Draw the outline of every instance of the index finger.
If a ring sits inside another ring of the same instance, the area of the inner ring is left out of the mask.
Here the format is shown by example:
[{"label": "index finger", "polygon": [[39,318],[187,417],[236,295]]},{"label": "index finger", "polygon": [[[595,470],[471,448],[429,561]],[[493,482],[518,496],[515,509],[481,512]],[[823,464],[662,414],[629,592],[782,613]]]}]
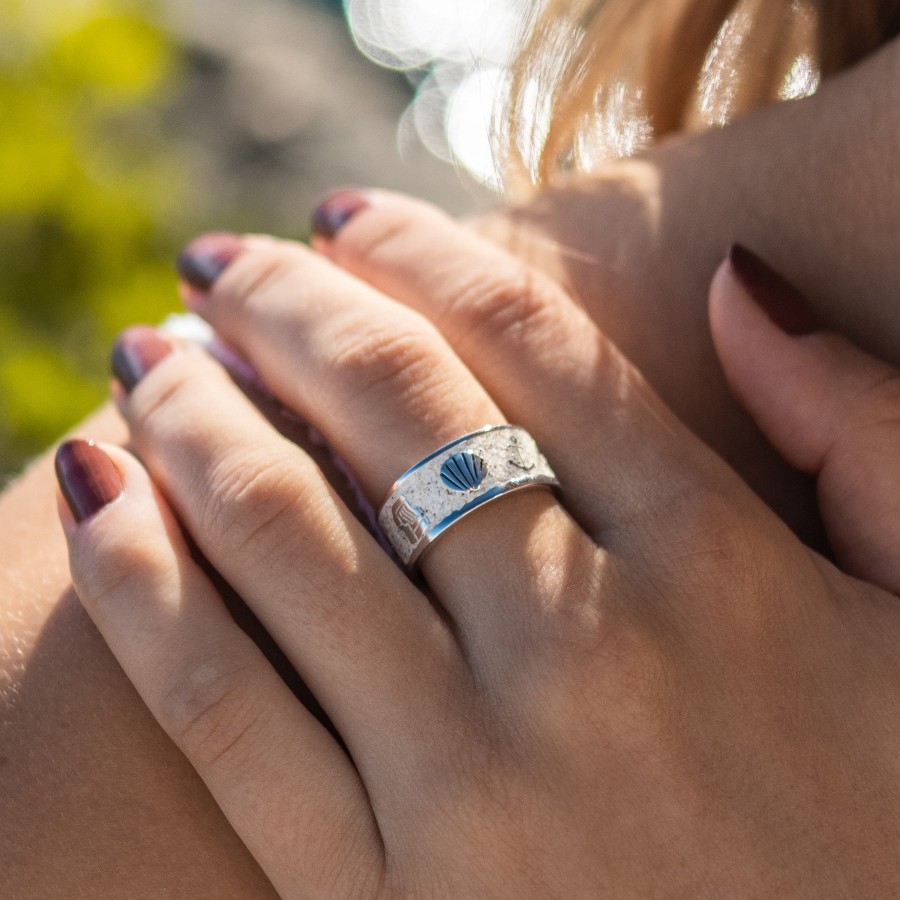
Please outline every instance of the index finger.
[{"label": "index finger", "polygon": [[343,191],[327,199],[316,218],[332,225],[314,239],[316,248],[340,266],[430,319],[499,405],[508,419],[528,427],[559,476],[566,506],[597,540],[608,546],[612,534],[625,523],[640,520],[645,531],[662,510],[698,487],[732,477],[726,466],[673,415],[641,375],[559,285],[500,248],[488,243],[429,204],[385,191],[365,192],[365,203]]}]

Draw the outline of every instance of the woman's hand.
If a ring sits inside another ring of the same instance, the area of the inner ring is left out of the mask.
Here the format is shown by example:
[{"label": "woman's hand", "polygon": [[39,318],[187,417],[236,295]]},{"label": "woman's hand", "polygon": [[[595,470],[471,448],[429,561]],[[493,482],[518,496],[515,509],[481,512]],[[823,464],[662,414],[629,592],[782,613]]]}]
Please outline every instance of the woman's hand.
[{"label": "woman's hand", "polygon": [[[87,609],[156,717],[187,755],[279,892],[286,897],[800,897],[893,896],[900,888],[895,849],[900,826],[900,641],[898,511],[883,485],[897,482],[898,466],[890,452],[900,408],[898,374],[827,335],[792,336],[777,328],[740,284],[769,297],[746,259],[725,264],[713,285],[713,332],[737,392],[791,460],[822,476],[823,508],[847,565],[881,587],[848,577],[802,545],[717,456],[680,424],[628,363],[560,289],[419,203],[378,195],[317,243],[338,265],[298,246],[261,238],[196,244],[184,268],[195,284],[190,302],[254,365],[281,400],[320,429],[377,504],[400,473],[446,441],[506,417],[530,429],[562,481],[560,498],[536,490],[504,498],[451,528],[421,561],[430,596],[414,587],[339,500],[305,453],[278,436],[209,359],[142,330],[126,334],[116,352],[121,406],[146,469],[122,450],[67,444],[58,457],[74,580]],[[266,625],[332,719],[350,755],[299,703],[228,614],[211,584],[192,560],[178,522]]]}]

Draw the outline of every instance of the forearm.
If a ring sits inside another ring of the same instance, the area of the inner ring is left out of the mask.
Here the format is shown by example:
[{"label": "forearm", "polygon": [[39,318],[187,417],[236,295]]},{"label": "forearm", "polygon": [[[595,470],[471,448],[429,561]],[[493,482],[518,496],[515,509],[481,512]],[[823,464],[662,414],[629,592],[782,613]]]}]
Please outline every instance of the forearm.
[{"label": "forearm", "polygon": [[[48,453],[0,499],[0,725],[0,895],[25,900],[60,898],[181,897],[204,898],[275,896],[269,884],[233,832],[189,764],[154,722],[72,593],[65,544],[56,513],[52,458]],[[107,408],[77,432],[106,441],[123,442],[126,429],[116,414]]]}]

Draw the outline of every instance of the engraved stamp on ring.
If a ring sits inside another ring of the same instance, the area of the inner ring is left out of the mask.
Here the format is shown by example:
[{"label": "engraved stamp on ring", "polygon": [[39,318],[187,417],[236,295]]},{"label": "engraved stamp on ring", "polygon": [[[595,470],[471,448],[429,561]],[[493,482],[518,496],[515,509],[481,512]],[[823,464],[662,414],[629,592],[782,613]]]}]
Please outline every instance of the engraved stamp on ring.
[{"label": "engraved stamp on ring", "polygon": [[469,452],[465,451],[453,455],[441,466],[440,477],[445,486],[452,491],[461,493],[476,490],[485,478],[486,470],[484,461],[481,457]]},{"label": "engraved stamp on ring", "polygon": [[393,519],[398,528],[402,531],[412,545],[424,537],[426,527],[430,524],[422,509],[412,506],[402,494],[394,503],[391,510]]}]

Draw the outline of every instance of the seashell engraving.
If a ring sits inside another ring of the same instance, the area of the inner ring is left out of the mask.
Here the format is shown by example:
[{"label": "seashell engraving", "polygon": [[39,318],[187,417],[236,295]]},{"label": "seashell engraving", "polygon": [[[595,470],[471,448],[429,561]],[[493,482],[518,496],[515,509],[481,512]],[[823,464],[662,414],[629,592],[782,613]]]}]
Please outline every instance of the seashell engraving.
[{"label": "seashell engraving", "polygon": [[469,452],[460,452],[449,458],[441,468],[440,475],[442,481],[450,490],[458,492],[466,492],[476,490],[485,478],[485,463],[481,458]]}]

